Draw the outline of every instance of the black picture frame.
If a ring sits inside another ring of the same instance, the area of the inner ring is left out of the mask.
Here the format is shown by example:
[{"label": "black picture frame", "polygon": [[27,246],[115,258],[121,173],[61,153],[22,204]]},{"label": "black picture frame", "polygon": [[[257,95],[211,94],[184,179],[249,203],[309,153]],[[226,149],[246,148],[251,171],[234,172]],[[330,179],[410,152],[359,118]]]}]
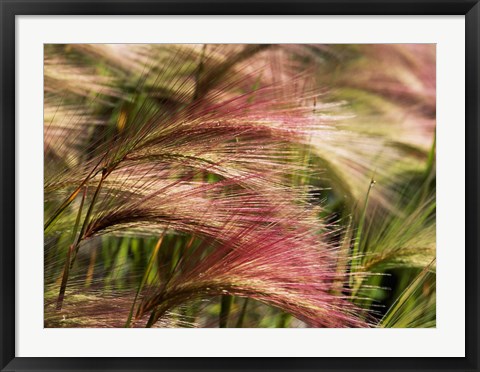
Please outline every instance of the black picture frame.
[{"label": "black picture frame", "polygon": [[[1,109],[0,195],[1,199],[0,230],[1,289],[0,296],[0,366],[2,371],[114,371],[148,371],[241,370],[323,370],[347,371],[354,370],[445,370],[478,371],[479,297],[478,212],[479,140],[479,126],[480,6],[477,0],[396,0],[392,1],[380,0],[272,0],[197,0],[97,0],[0,0],[1,24]],[[466,158],[466,315],[466,358],[461,358],[223,358],[25,358],[15,357],[15,133],[15,15],[141,15],[145,14],[167,15],[390,15],[465,15],[466,57],[466,134],[465,142]]]}]

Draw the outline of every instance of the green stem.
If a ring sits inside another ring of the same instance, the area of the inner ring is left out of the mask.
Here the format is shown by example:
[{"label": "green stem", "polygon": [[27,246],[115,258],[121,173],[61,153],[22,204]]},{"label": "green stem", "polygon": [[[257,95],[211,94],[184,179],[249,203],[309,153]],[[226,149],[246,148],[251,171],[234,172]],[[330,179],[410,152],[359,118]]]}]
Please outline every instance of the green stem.
[{"label": "green stem", "polygon": [[141,281],[137,289],[137,291],[129,313],[128,318],[125,325],[125,329],[130,327],[133,314],[137,299],[147,280],[154,262],[159,250],[165,233],[164,232],[157,242],[151,255],[148,262],[146,270],[145,270]]},{"label": "green stem", "polygon": [[221,308],[219,316],[219,327],[222,328],[227,328],[229,315],[233,301],[233,296],[225,295],[223,295],[221,299]]},{"label": "green stem", "polygon": [[72,252],[74,248],[73,243],[68,249],[62,277],[62,280],[60,288],[59,295],[57,299],[56,310],[61,310],[63,305],[63,300],[64,300],[67,283],[70,269],[70,260]]},{"label": "green stem", "polygon": [[80,243],[84,238],[85,232],[88,225],[89,221],[101,188],[104,181],[107,175],[108,174],[104,171],[97,187],[94,194],[88,210],[82,225],[82,227],[75,244],[75,248],[74,255],[72,258],[71,266],[74,262],[79,249]]},{"label": "green stem", "polygon": [[248,298],[245,298],[240,315],[237,321],[236,328],[242,328],[246,314],[247,307],[249,300]]},{"label": "green stem", "polygon": [[346,231],[341,243],[340,248],[338,252],[337,264],[336,269],[337,278],[335,278],[332,287],[332,293],[339,296],[341,296],[344,285],[346,276],[345,275],[348,269],[349,255],[351,247],[353,234],[352,220],[352,216],[350,216]]},{"label": "green stem", "polygon": [[84,190],[79,208],[76,219],[73,231],[72,230],[72,235],[71,240],[72,238],[72,244],[75,242],[76,236],[78,229],[81,216],[86,196],[87,189],[85,186]]},{"label": "green stem", "polygon": [[[358,227],[354,243],[353,251],[352,251],[351,274],[357,271],[360,265],[361,261],[360,257],[358,257],[360,253],[362,238],[369,198],[370,192],[373,187],[376,183],[374,179],[372,178],[365,198],[364,205]],[[355,278],[352,274],[350,277],[350,286],[354,287]],[[358,290],[359,284],[357,283],[356,287],[352,293],[352,297],[356,292]]]},{"label": "green stem", "polygon": [[61,310],[63,303],[70,269],[71,269],[71,259],[72,253],[74,249],[74,244],[77,232],[86,194],[86,188],[85,188],[77,215],[75,224],[74,228],[72,232],[72,243],[68,249],[66,259],[62,276],[62,280],[56,307],[57,310]]}]

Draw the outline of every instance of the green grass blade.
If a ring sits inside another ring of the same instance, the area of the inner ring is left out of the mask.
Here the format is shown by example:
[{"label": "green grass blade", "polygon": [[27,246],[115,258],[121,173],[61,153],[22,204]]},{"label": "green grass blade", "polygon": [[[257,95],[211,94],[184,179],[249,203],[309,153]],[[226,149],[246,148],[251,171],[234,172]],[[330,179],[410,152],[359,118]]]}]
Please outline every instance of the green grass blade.
[{"label": "green grass blade", "polygon": [[131,322],[133,315],[134,310],[138,297],[144,286],[146,282],[154,262],[158,253],[165,234],[165,231],[158,240],[150,257],[148,263],[136,292],[125,326],[125,328],[129,328],[131,326]]}]

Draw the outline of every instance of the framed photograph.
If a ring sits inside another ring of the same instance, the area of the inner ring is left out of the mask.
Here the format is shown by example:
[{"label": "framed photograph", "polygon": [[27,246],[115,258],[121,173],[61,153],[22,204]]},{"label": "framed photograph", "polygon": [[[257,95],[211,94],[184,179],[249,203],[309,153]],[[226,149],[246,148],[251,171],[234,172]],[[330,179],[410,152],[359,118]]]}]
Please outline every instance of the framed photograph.
[{"label": "framed photograph", "polygon": [[80,370],[189,370],[478,370],[478,245],[479,5],[477,1],[375,2],[275,2],[63,1],[38,1],[1,1],[2,124],[1,129],[1,371]]}]

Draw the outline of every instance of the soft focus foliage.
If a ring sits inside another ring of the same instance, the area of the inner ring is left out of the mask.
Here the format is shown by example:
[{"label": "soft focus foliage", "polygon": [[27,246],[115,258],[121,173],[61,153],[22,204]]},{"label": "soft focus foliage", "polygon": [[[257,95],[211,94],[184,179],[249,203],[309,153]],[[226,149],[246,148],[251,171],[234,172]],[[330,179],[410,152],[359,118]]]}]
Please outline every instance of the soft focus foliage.
[{"label": "soft focus foliage", "polygon": [[86,45],[68,45],[45,45],[44,187],[45,207],[45,327],[435,327],[435,45]]}]

